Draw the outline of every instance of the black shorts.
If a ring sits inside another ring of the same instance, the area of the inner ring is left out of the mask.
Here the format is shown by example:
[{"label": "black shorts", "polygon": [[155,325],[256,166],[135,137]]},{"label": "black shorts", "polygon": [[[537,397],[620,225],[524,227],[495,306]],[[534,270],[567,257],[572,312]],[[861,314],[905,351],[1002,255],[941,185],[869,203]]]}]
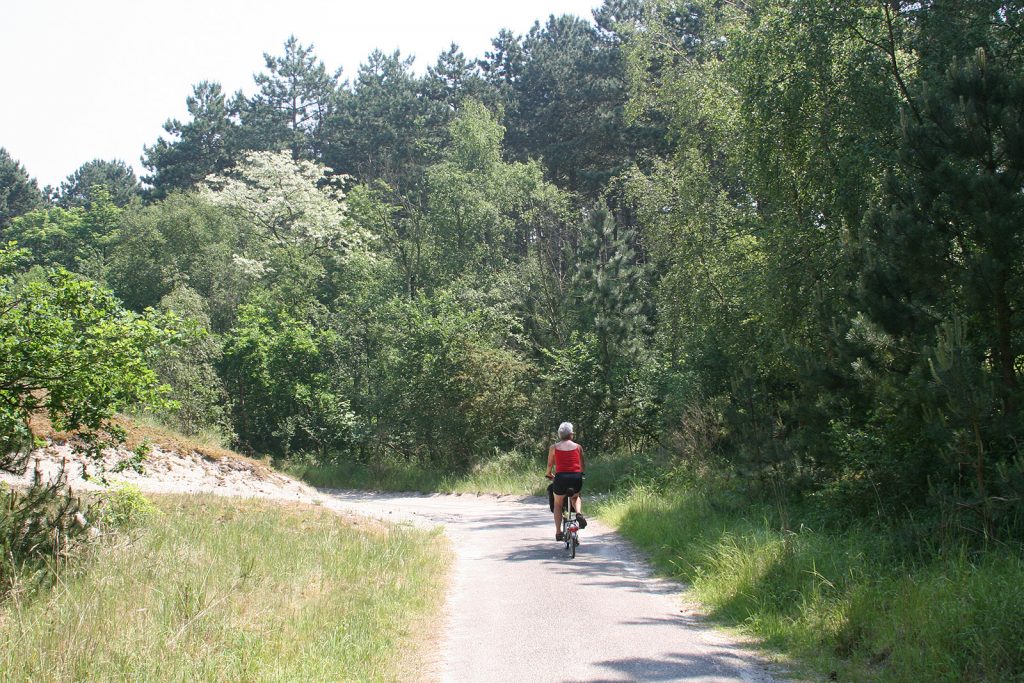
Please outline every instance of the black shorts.
[{"label": "black shorts", "polygon": [[554,494],[561,495],[566,495],[570,488],[574,490],[576,494],[580,493],[583,487],[583,478],[582,473],[576,472],[557,473],[552,483],[552,490]]}]

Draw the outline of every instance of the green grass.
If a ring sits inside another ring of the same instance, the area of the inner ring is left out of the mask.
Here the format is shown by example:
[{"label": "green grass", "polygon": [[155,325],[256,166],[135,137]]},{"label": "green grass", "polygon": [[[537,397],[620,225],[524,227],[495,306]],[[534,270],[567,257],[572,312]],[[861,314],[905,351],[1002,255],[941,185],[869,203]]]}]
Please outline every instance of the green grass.
[{"label": "green grass", "polygon": [[[293,462],[283,464],[284,471],[314,486],[328,488],[345,488],[366,490],[519,495],[544,495],[548,483],[543,476],[546,466],[547,453],[525,455],[514,451],[489,455],[467,472],[455,474],[440,473],[427,464],[385,461],[367,465],[346,462],[328,465]],[[652,467],[649,459],[622,454],[588,457],[586,488],[587,492],[607,492],[628,485]]]},{"label": "green grass", "polygon": [[[922,681],[1024,681],[1024,638],[1019,637],[1024,611],[1024,555],[1021,548],[998,547],[973,555],[946,538],[932,547],[897,530],[828,524],[835,514],[809,505],[803,510],[787,509],[790,530],[782,532],[778,507],[754,501],[727,486],[692,477],[658,474],[656,462],[644,456],[604,455],[588,458],[587,492],[612,492],[596,503],[597,514],[646,551],[661,570],[691,585],[691,593],[721,625],[737,626],[759,638],[812,680],[833,676],[839,681],[917,682]],[[392,490],[542,494],[544,458],[505,454],[492,456],[463,476],[442,476],[416,466],[382,465],[375,467],[313,468],[297,473],[316,485]]]},{"label": "green grass", "polygon": [[493,455],[467,472],[456,474],[438,472],[427,464],[385,461],[367,465],[352,463],[324,465],[292,462],[284,465],[284,471],[314,486],[328,488],[342,488],[404,492],[408,491],[442,493],[482,493],[517,495],[542,495],[548,482],[542,477],[547,458],[524,456],[514,452]]},{"label": "green grass", "polygon": [[429,623],[441,606],[449,552],[441,536],[433,532],[348,521],[321,508],[202,496],[156,498],[159,511],[133,530],[93,544],[73,575],[64,574],[53,589],[20,599],[16,595],[0,608],[0,680],[9,681],[133,680],[210,681],[407,680],[418,672],[433,633]]},{"label": "green grass", "polygon": [[722,624],[739,625],[764,640],[769,648],[794,656],[815,679],[832,672],[839,681],[1024,681],[1024,638],[1019,637],[1024,609],[1024,557],[1019,549],[999,548],[974,557],[964,551],[907,554],[889,533],[874,529],[780,531],[772,507],[748,503],[727,490],[689,485],[659,495],[642,486],[610,498],[599,506],[598,514],[647,551],[660,569],[690,584],[692,596],[705,605],[711,617]]}]

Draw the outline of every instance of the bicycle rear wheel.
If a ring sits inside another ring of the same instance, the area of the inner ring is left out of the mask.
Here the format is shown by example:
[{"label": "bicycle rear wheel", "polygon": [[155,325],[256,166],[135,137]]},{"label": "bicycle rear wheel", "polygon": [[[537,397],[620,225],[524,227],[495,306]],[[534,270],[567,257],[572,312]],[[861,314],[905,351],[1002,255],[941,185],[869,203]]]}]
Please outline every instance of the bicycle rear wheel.
[{"label": "bicycle rear wheel", "polygon": [[576,550],[578,543],[577,534],[573,531],[570,535],[569,541],[570,557],[575,558],[576,554]]}]

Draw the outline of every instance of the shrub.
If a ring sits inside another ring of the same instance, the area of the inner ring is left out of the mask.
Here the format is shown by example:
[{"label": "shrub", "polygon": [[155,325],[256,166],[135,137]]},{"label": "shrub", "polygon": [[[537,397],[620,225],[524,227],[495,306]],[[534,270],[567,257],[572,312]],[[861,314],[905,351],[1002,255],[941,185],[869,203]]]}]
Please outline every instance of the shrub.
[{"label": "shrub", "polygon": [[108,530],[122,530],[134,528],[140,526],[157,513],[157,509],[136,485],[125,483],[120,483],[103,491],[97,496],[98,500],[94,513],[95,523],[101,528]]}]

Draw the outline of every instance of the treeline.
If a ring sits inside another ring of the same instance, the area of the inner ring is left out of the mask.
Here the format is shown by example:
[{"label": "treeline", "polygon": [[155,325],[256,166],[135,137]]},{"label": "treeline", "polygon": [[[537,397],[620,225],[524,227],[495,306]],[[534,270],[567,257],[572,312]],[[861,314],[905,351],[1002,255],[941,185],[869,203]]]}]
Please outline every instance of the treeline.
[{"label": "treeline", "polygon": [[930,509],[983,536],[1018,530],[1024,481],[1021,405],[1024,214],[1024,3],[981,0],[969,3],[797,0],[671,2],[608,0],[588,20],[553,16],[521,37],[502,31],[481,59],[468,59],[454,45],[420,76],[400,54],[372,53],[349,82],[293,37],[255,78],[255,93],[227,96],[217,83],[200,83],[188,99],[189,121],[167,121],[167,137],[146,148],[144,185],[120,162],[91,161],[60,187],[39,191],[19,164],[0,154],[0,227],[42,266],[62,266],[108,286],[129,309],[172,311],[196,324],[183,346],[152,359],[179,406],[163,416],[187,431],[218,428],[243,449],[322,462],[391,459],[462,470],[499,450],[536,449],[560,420],[571,419],[593,449],[659,450],[668,466],[688,461],[732,473],[755,489],[826,498],[833,509],[861,516]]}]

